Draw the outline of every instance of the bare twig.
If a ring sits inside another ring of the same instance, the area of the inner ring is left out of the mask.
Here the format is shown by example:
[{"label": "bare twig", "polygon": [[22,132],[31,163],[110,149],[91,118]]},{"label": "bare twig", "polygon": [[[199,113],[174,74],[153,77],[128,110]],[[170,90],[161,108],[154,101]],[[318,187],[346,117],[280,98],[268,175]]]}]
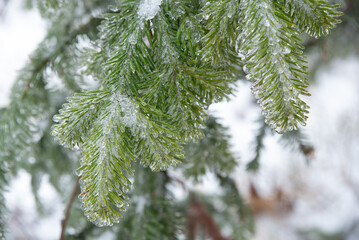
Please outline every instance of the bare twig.
[{"label": "bare twig", "polygon": [[77,191],[79,187],[79,181],[81,177],[82,176],[79,176],[76,181],[75,185],[73,189],[72,196],[71,194],[70,200],[67,206],[65,216],[63,220],[61,222],[62,229],[61,232],[60,240],[64,240],[66,227],[67,222],[69,218],[72,205],[76,195]]}]

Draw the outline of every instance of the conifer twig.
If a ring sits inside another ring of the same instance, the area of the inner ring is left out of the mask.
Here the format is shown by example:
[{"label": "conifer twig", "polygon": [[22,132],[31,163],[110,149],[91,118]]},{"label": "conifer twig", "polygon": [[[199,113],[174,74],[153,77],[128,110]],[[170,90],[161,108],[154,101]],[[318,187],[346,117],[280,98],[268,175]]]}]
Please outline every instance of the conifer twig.
[{"label": "conifer twig", "polygon": [[66,208],[65,216],[63,220],[61,222],[61,228],[62,226],[60,240],[64,240],[65,233],[66,227],[67,222],[69,218],[72,205],[76,195],[77,191],[79,187],[79,181],[81,177],[80,175],[77,179],[71,195],[70,200]]}]

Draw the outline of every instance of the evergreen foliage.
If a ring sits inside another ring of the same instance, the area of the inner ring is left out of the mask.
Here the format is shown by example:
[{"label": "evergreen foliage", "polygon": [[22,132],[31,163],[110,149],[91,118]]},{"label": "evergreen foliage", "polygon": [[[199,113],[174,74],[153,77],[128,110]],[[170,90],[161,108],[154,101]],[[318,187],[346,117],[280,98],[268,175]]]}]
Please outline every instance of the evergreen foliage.
[{"label": "evergreen foliage", "polygon": [[228,219],[220,221],[231,225],[232,233],[233,238],[237,240],[245,240],[254,233],[254,224],[252,215],[249,209],[246,205],[238,190],[235,182],[232,178],[222,176],[218,174],[216,175],[223,190],[223,194],[221,198],[223,202],[227,207],[222,211],[225,212],[218,215]]},{"label": "evergreen foliage", "polygon": [[298,123],[305,124],[307,110],[308,106],[298,97],[301,95],[308,95],[306,88],[308,85],[305,62],[302,55],[299,34],[298,30],[286,13],[286,9],[280,5],[276,5],[274,1],[242,1],[243,5],[242,17],[245,23],[241,37],[240,48],[240,52],[244,57],[246,63],[244,71],[248,73],[247,78],[253,80],[252,90],[262,109],[265,120],[272,128],[281,133],[285,131],[297,128]]},{"label": "evergreen foliage", "polygon": [[229,150],[230,148],[228,140],[229,140],[229,136],[224,133],[226,129],[222,125],[218,123],[215,117],[209,115],[204,132],[204,137],[196,143],[192,143],[185,145],[185,158],[181,167],[185,176],[189,178],[193,178],[195,181],[199,181],[201,177],[206,175],[209,172],[224,175],[228,175],[234,170],[237,165],[237,163],[233,155]]},{"label": "evergreen foliage", "polygon": [[[131,189],[131,182],[127,177],[132,175],[131,161],[139,159],[144,166],[149,166],[153,171],[163,170],[176,163],[183,157],[182,144],[200,138],[206,115],[205,110],[214,100],[218,101],[230,93],[230,78],[226,78],[227,73],[216,69],[211,65],[199,59],[200,41],[188,41],[189,34],[187,25],[194,21],[191,17],[199,11],[192,2],[179,2],[168,11],[165,4],[150,24],[137,14],[140,7],[136,1],[122,1],[115,13],[106,14],[106,19],[101,26],[101,38],[98,44],[100,50],[92,53],[91,58],[94,62],[104,58],[103,69],[95,69],[100,83],[100,91],[87,91],[77,95],[69,101],[54,119],[58,123],[52,131],[65,146],[80,148],[83,152],[82,166],[79,170],[81,176],[82,190],[85,194],[83,200],[88,218],[100,225],[109,225],[119,220],[120,212],[126,204],[124,191]],[[177,21],[181,17],[184,21]]]},{"label": "evergreen foliage", "polygon": [[[4,210],[6,209],[5,204],[5,200],[3,194],[5,190],[5,186],[6,186],[8,182],[6,178],[6,170],[7,170],[4,162],[2,161],[0,161],[0,239],[4,239],[4,231],[6,211]],[[0,120],[6,110],[5,108],[0,108]]]},{"label": "evergreen foliage", "polygon": [[[132,176],[131,161],[140,160],[144,166],[148,166],[153,170],[163,170],[176,163],[183,157],[181,144],[198,139],[206,116],[205,109],[214,101],[220,101],[229,94],[241,61],[236,57],[235,50],[240,51],[237,55],[245,62],[244,71],[248,71],[247,77],[254,80],[253,91],[261,106],[267,123],[278,132],[296,129],[299,122],[304,125],[308,106],[298,97],[302,95],[308,95],[306,88],[308,84],[305,62],[301,49],[299,31],[294,22],[299,20],[292,15],[286,5],[270,1],[250,1],[209,3],[202,14],[200,2],[188,2],[156,1],[149,3],[155,6],[148,6],[146,1],[123,1],[116,6],[115,12],[105,15],[105,20],[101,25],[100,39],[90,54],[90,66],[103,65],[102,69],[90,67],[87,72],[97,77],[100,84],[98,91],[87,91],[77,95],[69,101],[55,118],[56,123],[53,132],[64,146],[80,148],[83,152],[82,165],[79,173],[82,177],[83,200],[87,216],[92,221],[100,225],[110,225],[118,220],[126,204],[124,192],[130,189],[132,184],[128,176]],[[207,23],[209,28],[201,27],[201,22]],[[227,39],[221,39],[221,33],[226,33]],[[334,18],[325,18],[335,24]],[[190,35],[194,27],[197,34]],[[218,64],[219,60],[225,60],[225,64]],[[330,24],[322,27],[329,30]],[[212,55],[219,55],[219,59]],[[203,48],[202,39],[205,43]]]},{"label": "evergreen foliage", "polygon": [[263,151],[264,145],[264,139],[266,135],[267,126],[263,120],[263,118],[262,117],[259,121],[260,125],[258,132],[256,136],[254,144],[255,146],[255,155],[253,159],[248,163],[247,164],[247,170],[254,171],[258,170],[260,163],[259,165],[259,161],[261,154],[262,149]]},{"label": "evergreen foliage", "polygon": [[[80,1],[68,0],[64,1],[36,0],[43,17],[50,21],[47,35],[19,75],[11,92],[10,104],[1,116],[0,133],[0,158],[14,173],[18,163],[33,174],[33,185],[35,192],[42,174],[50,168],[62,168],[58,175],[49,180],[53,183],[70,171],[69,166],[76,166],[76,155],[49,141],[50,118],[67,97],[67,101],[53,118],[55,123],[51,132],[64,147],[79,151],[82,155],[78,174],[81,178],[81,199],[86,217],[98,226],[106,226],[119,222],[124,210],[128,209],[127,217],[120,224],[127,227],[119,230],[122,236],[139,239],[176,239],[179,222],[165,185],[168,177],[164,173],[153,174],[142,168],[147,167],[154,171],[162,171],[181,162],[185,158],[183,168],[187,176],[197,179],[208,170],[215,173],[222,185],[234,192],[234,186],[226,176],[237,163],[229,152],[228,139],[222,126],[212,117],[208,117],[207,110],[212,103],[228,99],[236,82],[244,72],[247,78],[253,82],[252,91],[262,109],[265,120],[274,130],[281,133],[298,128],[298,124],[305,124],[309,108],[300,96],[309,95],[306,89],[308,85],[307,68],[300,37],[303,32],[316,37],[326,34],[339,20],[340,13],[335,10],[338,6],[329,4],[323,0],[218,0],[164,0]],[[62,80],[66,90],[60,91],[51,88],[50,82],[54,75]],[[44,164],[47,151],[58,152],[56,164]],[[258,159],[265,130],[264,125],[258,136],[258,146],[256,150]],[[242,220],[240,213],[230,218],[234,230]],[[232,200],[226,204],[240,203],[240,196],[236,190]],[[81,51],[83,42],[93,42],[88,49]],[[91,78],[97,81],[97,86],[89,86],[86,81]],[[158,229],[151,225],[162,221],[164,228]],[[140,222],[147,226],[139,229],[135,222]],[[5,179],[1,178],[0,187],[5,185]],[[36,163],[28,164],[30,158]]]},{"label": "evergreen foliage", "polygon": [[[61,77],[67,90],[72,92],[80,89],[77,83],[78,69],[78,65],[69,63],[69,59],[78,59],[78,46],[79,36],[86,36],[89,38],[96,36],[96,27],[99,21],[93,13],[107,7],[107,3],[99,1],[93,1],[85,4],[87,7],[83,9],[84,1],[71,1],[65,2],[58,8],[56,16],[46,13],[53,8],[46,8],[42,9],[43,16],[49,17],[50,23],[48,30],[48,34],[31,56],[29,62],[20,72],[11,91],[10,102],[0,120],[0,153],[1,165],[5,165],[6,169],[16,173],[18,168],[21,167],[32,173],[32,185],[35,192],[38,187],[40,176],[31,172],[37,164],[36,174],[51,166],[51,162],[46,162],[40,155],[45,156],[44,148],[40,145],[50,143],[42,141],[45,133],[50,138],[49,130],[52,123],[51,119],[59,103],[64,101],[62,94],[60,95],[48,87],[51,81],[51,73]],[[6,186],[5,177],[1,173],[1,180],[0,184],[2,188]],[[54,163],[66,166],[66,158]],[[55,182],[60,181],[54,175],[51,179]],[[51,147],[64,151],[63,149],[54,145]],[[79,15],[78,8],[82,9]],[[5,208],[1,208],[2,213]]]},{"label": "evergreen foliage", "polygon": [[168,192],[167,184],[171,181],[166,172],[154,173],[147,168],[143,168],[140,164],[136,163],[135,165],[136,173],[134,184],[134,191],[130,192],[131,201],[130,199],[131,204],[124,219],[120,221],[117,233],[117,238],[126,239],[144,239],[179,239],[184,223],[183,215],[180,210],[181,210],[169,191]]},{"label": "evergreen foliage", "polygon": [[4,165],[4,164],[1,163],[0,168],[0,209],[0,239],[5,239],[5,227],[4,229],[5,224],[6,214],[7,214],[5,210],[6,209],[5,204],[5,200],[3,194],[5,190],[5,187],[7,183],[6,177],[6,169]]}]

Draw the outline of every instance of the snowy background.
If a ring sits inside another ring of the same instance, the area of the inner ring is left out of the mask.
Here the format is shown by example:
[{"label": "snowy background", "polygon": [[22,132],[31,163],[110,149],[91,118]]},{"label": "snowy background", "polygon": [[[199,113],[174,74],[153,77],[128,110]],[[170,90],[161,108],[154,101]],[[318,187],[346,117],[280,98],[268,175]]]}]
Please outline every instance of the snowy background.
[{"label": "snowy background", "polygon": [[[245,172],[245,165],[253,156],[252,141],[253,143],[260,111],[253,101],[248,84],[239,83],[236,95],[230,102],[216,104],[210,110],[221,119],[221,123],[229,127],[229,132],[232,136],[233,151],[239,154],[241,163],[235,174],[240,191],[249,199],[249,185],[254,182],[260,196],[270,201],[279,188],[293,205],[289,211],[278,214],[272,211],[261,211],[256,215],[257,233],[253,240],[294,240],[305,239],[299,232],[319,231],[330,235],[339,232],[349,232],[343,239],[348,240],[359,240],[359,106],[359,56],[349,56],[342,59],[337,59],[328,65],[319,69],[315,75],[316,83],[310,87],[311,97],[306,99],[311,107],[308,124],[304,129],[315,149],[314,157],[307,163],[305,158],[278,143],[279,135],[268,135],[265,140],[265,150],[262,154],[260,171],[256,174]],[[19,0],[11,0],[3,13],[0,9],[0,107],[8,105],[9,91],[18,71],[28,60],[28,56],[45,35],[46,25],[35,10],[23,10]],[[10,210],[9,217],[11,239],[58,239],[60,232],[60,224],[65,206],[57,199],[55,190],[44,180],[39,194],[46,203],[45,207],[52,210],[48,217],[37,217],[35,201],[32,196],[29,175],[21,171],[17,178],[12,182],[6,195],[7,203]],[[206,191],[214,191],[216,187],[209,178],[200,188]]]}]

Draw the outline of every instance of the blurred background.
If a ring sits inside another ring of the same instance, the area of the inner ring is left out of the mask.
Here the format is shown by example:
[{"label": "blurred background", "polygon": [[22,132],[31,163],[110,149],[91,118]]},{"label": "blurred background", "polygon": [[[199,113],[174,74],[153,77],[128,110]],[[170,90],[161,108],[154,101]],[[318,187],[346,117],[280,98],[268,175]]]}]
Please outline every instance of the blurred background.
[{"label": "blurred background", "polygon": [[[311,84],[309,90],[312,96],[305,99],[311,107],[307,126],[302,128],[302,136],[298,138],[299,148],[285,141],[286,137],[273,133],[267,128],[260,127],[260,110],[249,89],[250,84],[244,81],[238,83],[236,94],[230,101],[216,104],[210,108],[210,112],[219,119],[220,123],[227,127],[232,151],[238,158],[239,166],[232,175],[245,202],[253,214],[255,233],[246,239],[255,240],[359,240],[359,1],[355,0],[337,1],[342,4],[343,15],[341,24],[336,27],[329,36],[318,39],[303,38],[309,62]],[[49,177],[45,175],[39,184],[38,199],[33,196],[30,174],[21,170],[12,181],[5,196],[9,210],[7,221],[9,232],[9,239],[59,239],[61,228],[61,222],[68,199],[64,201],[49,182]],[[19,69],[29,60],[29,55],[46,34],[46,23],[35,8],[27,9],[23,0],[0,1],[0,107],[5,107],[9,102],[10,89]],[[208,173],[200,183],[191,182],[187,188],[207,194],[216,193],[219,184]],[[255,143],[259,135],[263,140],[264,150],[260,152],[259,170],[255,172],[246,170],[246,164],[256,158]],[[174,185],[172,191],[176,198],[184,198],[189,191]],[[168,174],[177,178],[184,178],[176,169],[171,169]],[[42,205],[40,212],[37,204],[39,198]],[[102,235],[102,239],[110,239],[110,236]]]}]

